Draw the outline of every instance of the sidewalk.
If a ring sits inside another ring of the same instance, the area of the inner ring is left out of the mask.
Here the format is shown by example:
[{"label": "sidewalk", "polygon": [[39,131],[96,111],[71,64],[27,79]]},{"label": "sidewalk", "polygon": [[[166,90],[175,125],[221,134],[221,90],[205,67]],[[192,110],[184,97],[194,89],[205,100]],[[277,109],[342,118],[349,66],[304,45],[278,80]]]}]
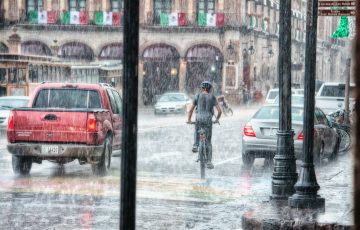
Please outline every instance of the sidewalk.
[{"label": "sidewalk", "polygon": [[319,211],[311,209],[301,209],[291,208],[287,206],[287,201],[275,203],[269,200],[260,204],[256,208],[245,213],[242,217],[242,225],[243,229],[350,229],[353,224],[353,188],[352,157],[350,152],[342,156],[335,162],[330,162],[320,167],[315,168],[318,183],[320,186],[318,193],[322,198],[325,198],[325,211]]}]

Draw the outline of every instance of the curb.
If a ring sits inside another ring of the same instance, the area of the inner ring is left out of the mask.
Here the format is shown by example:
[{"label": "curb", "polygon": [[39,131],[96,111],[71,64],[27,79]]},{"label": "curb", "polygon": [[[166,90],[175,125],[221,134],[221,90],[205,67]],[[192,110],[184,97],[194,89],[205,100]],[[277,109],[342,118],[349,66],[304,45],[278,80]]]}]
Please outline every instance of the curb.
[{"label": "curb", "polygon": [[[331,216],[331,214],[312,209],[301,209],[291,208],[286,205],[286,202],[276,204],[272,202],[265,202],[256,208],[252,210],[245,212],[242,216],[242,228],[255,230],[260,229],[272,230],[293,229],[313,229],[342,230],[348,230],[352,229],[352,225],[345,223],[338,223],[334,222],[330,219],[320,218],[328,215]],[[322,219],[319,221],[318,219]]]}]

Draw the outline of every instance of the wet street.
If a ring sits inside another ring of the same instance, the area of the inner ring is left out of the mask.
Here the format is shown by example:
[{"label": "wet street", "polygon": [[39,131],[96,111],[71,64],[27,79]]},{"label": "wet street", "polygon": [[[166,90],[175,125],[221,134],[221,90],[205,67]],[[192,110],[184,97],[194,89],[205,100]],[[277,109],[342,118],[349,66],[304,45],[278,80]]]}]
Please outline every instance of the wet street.
[{"label": "wet street", "polygon": [[[206,171],[206,180],[201,180],[199,164],[195,162],[197,155],[191,152],[194,127],[185,123],[186,116],[154,116],[151,110],[141,110],[139,117],[138,141],[137,196],[137,229],[241,229],[241,217],[245,212],[269,200],[271,193],[271,183],[272,167],[265,166],[263,160],[257,158],[253,169],[249,171],[243,168],[241,158],[241,138],[243,125],[257,109],[253,108],[236,108],[232,117],[222,117],[220,124],[213,127],[213,162],[216,168]],[[79,165],[77,161],[61,166],[45,161],[40,165],[34,163],[29,177],[18,177],[13,174],[11,166],[11,157],[6,150],[6,140],[1,140],[0,149],[0,215],[1,229],[119,229],[120,157],[112,157],[112,168],[110,174],[104,177],[93,177],[90,165]],[[325,198],[327,207],[331,208],[333,197],[345,200],[343,207],[336,207],[343,216],[343,220],[350,221],[349,206],[352,188],[346,189],[347,193],[339,193],[338,188],[351,184],[352,178],[350,154],[345,154],[335,162],[325,163],[316,169],[318,182],[321,187],[318,194]]]}]

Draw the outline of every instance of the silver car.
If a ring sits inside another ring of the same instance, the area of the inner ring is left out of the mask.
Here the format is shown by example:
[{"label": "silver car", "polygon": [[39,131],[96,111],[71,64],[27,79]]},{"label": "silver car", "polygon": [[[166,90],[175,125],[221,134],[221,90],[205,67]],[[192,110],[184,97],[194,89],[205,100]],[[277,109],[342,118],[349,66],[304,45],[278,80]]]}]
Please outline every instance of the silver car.
[{"label": "silver car", "polygon": [[4,134],[7,128],[8,118],[11,109],[19,107],[25,107],[27,106],[29,101],[29,97],[25,96],[3,96],[5,97],[0,97],[0,132]]},{"label": "silver car", "polygon": [[188,97],[185,93],[173,92],[168,92],[170,93],[165,93],[160,96],[157,101],[154,107],[154,113],[155,115],[164,114],[186,114],[189,110],[190,107],[192,103],[192,101],[189,96]]},{"label": "silver car", "polygon": [[[242,158],[244,165],[251,167],[253,164],[255,158],[261,158],[272,159],[276,153],[277,145],[277,133],[279,126],[279,104],[274,104],[272,105],[266,105],[260,108],[246,124],[243,129],[242,144]],[[315,163],[319,163],[323,158],[335,159],[338,153],[340,141],[336,128],[332,127],[325,115],[320,108],[315,108],[314,127],[314,142],[313,155]],[[300,160],[302,160],[303,138],[303,121],[304,109],[302,105],[292,105],[292,128],[294,131],[294,145],[295,157]]]}]

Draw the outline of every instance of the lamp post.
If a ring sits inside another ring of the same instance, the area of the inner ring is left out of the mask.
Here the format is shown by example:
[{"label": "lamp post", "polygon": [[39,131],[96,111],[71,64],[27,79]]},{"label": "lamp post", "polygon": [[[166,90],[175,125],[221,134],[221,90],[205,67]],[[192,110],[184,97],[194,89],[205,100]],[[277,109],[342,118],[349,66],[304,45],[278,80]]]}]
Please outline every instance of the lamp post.
[{"label": "lamp post", "polygon": [[320,187],[317,183],[313,161],[313,146],[314,124],[314,110],[315,100],[314,96],[315,92],[316,58],[317,20],[318,0],[308,0],[307,5],[306,36],[305,63],[305,81],[304,90],[305,94],[304,111],[304,132],[303,153],[304,157],[300,173],[299,179],[295,186],[296,193],[287,200],[290,207],[301,208],[313,208],[324,209],[325,203],[325,199],[316,194]]},{"label": "lamp post", "polygon": [[278,68],[279,68],[278,74],[279,82],[279,112],[279,129],[277,133],[277,151],[275,157],[274,169],[272,177],[272,191],[271,200],[285,200],[294,193],[294,185],[297,179],[295,156],[294,155],[294,141],[293,139],[294,133],[291,126],[291,52],[291,1],[287,0],[280,0],[280,26]]}]

